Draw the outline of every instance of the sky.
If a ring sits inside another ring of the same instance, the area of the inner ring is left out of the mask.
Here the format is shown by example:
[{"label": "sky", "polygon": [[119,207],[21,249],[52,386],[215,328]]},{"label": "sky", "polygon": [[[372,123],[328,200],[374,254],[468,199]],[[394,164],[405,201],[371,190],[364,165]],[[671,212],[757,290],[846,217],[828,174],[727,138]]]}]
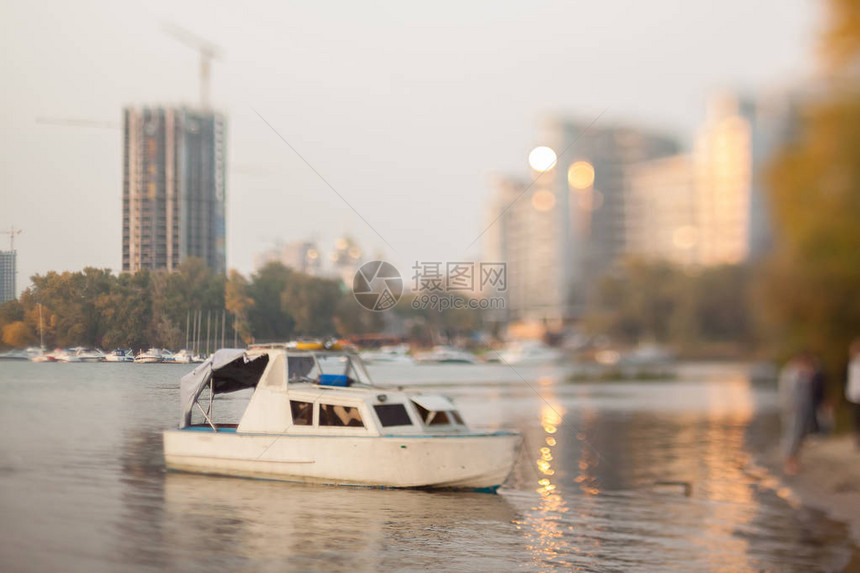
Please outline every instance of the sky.
[{"label": "sky", "polygon": [[[23,228],[17,240],[20,291],[32,274],[94,267],[121,269],[122,154],[120,120],[123,106],[198,103],[198,54],[164,32],[165,24],[178,25],[222,47],[223,57],[212,65],[212,104],[228,116],[227,266],[249,275],[255,255],[281,241],[317,240],[325,251],[344,233],[355,237],[366,254],[392,260],[403,271],[417,261],[453,261],[480,257],[481,240],[467,250],[486,224],[492,174],[527,175],[527,153],[538,141],[540,119],[552,114],[568,115],[610,123],[625,122],[660,129],[688,143],[704,115],[708,94],[727,89],[753,93],[790,87],[810,78],[823,7],[813,0],[609,1],[464,2],[444,0],[423,4],[392,1],[334,2],[75,1],[4,2],[0,7],[0,229]],[[39,117],[106,121],[112,128],[63,126],[39,122]],[[0,249],[8,249],[8,235],[0,235]]]}]

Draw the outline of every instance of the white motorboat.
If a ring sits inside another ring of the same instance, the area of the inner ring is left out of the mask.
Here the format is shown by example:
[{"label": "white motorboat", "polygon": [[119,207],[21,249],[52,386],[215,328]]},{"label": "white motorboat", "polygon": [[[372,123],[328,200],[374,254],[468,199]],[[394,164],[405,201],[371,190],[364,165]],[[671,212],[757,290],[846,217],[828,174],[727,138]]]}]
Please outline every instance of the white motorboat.
[{"label": "white motorboat", "polygon": [[78,349],[56,349],[51,355],[54,359],[54,361],[58,362],[73,363],[81,362],[81,360],[77,354]]},{"label": "white motorboat", "polygon": [[409,353],[410,349],[408,345],[402,344],[403,345],[383,346],[375,350],[369,350],[365,351],[360,354],[362,360],[366,363],[381,363],[414,364],[415,361]]},{"label": "white motorboat", "polygon": [[0,353],[0,360],[12,360],[27,361],[31,359],[30,355],[24,350],[11,350],[4,353]]},{"label": "white motorboat", "polygon": [[104,353],[99,349],[78,348],[76,354],[81,362],[101,362],[105,361],[106,357]]},{"label": "white motorboat", "polygon": [[551,364],[559,361],[563,358],[563,353],[559,349],[553,348],[537,340],[527,340],[509,343],[505,349],[498,354],[501,362],[511,365],[521,365],[526,366],[547,364]]},{"label": "white motorboat", "polygon": [[[220,350],[182,379],[180,387],[182,417],[179,429],[164,431],[164,452],[167,469],[203,473],[326,484],[408,488],[446,488],[493,491],[503,483],[512,469],[522,437],[514,431],[471,431],[450,399],[438,394],[411,393],[392,388],[374,386],[358,354],[337,347],[279,344]],[[212,400],[220,395],[245,389],[253,390],[247,405],[236,423],[219,421],[219,415],[229,418],[231,400]]]},{"label": "white motorboat", "polygon": [[416,356],[416,360],[423,363],[447,363],[470,364],[475,364],[478,362],[473,353],[450,346],[436,346],[430,351]]},{"label": "white motorboat", "polygon": [[163,360],[163,356],[161,350],[156,348],[150,348],[148,351],[139,353],[134,359],[134,363],[161,363]]},{"label": "white motorboat", "polygon": [[192,351],[186,349],[182,349],[172,355],[171,363],[182,364],[186,364],[193,363],[194,359]]},{"label": "white motorboat", "polygon": [[110,362],[134,362],[135,358],[131,349],[115,349],[105,357],[105,361]]}]

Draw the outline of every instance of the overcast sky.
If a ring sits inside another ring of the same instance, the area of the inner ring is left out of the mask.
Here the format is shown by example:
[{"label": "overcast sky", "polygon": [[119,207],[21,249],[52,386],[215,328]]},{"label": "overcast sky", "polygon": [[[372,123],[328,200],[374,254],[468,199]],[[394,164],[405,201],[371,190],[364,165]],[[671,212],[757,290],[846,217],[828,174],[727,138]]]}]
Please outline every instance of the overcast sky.
[{"label": "overcast sky", "polygon": [[[0,228],[19,227],[19,287],[27,286],[31,274],[94,267],[121,268],[122,151],[119,124],[123,105],[196,103],[198,96],[198,54],[162,32],[162,22],[177,24],[222,46],[225,55],[213,65],[212,100],[228,117],[228,266],[249,273],[254,255],[276,242],[316,238],[325,249],[342,233],[352,234],[369,254],[381,253],[403,269],[416,260],[456,260],[479,255],[480,241],[468,254],[464,251],[483,228],[491,173],[527,174],[527,152],[536,144],[540,117],[557,111],[589,118],[608,108],[601,122],[629,121],[663,129],[687,141],[703,116],[706,96],[717,89],[761,90],[789,86],[809,76],[822,7],[810,0],[630,1],[430,2],[185,2],[154,0],[143,3],[86,0],[73,2],[3,2],[0,12]],[[114,122],[116,130],[37,124],[38,117],[77,118]],[[261,121],[255,109],[374,227],[370,228]],[[0,235],[0,249],[8,249],[8,235]]]}]

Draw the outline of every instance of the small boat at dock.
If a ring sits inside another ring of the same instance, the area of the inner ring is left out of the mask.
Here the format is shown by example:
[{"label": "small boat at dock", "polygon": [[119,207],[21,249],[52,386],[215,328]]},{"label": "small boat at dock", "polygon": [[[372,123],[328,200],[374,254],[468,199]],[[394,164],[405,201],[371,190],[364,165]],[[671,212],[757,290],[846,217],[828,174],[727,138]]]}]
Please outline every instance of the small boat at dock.
[{"label": "small boat at dock", "polygon": [[134,359],[134,363],[162,363],[164,358],[161,350],[156,348],[152,348],[147,351],[139,353]]},{"label": "small boat at dock", "polygon": [[110,353],[106,355],[105,360],[107,362],[134,362],[135,358],[131,349],[115,349]]}]

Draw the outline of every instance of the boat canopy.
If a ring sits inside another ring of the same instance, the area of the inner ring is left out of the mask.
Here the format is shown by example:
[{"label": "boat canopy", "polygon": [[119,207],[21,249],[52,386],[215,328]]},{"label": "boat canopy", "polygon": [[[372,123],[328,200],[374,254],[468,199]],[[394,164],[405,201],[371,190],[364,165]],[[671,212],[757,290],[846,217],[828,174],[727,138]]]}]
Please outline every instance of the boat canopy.
[{"label": "boat canopy", "polygon": [[221,349],[216,352],[192,371],[181,378],[180,393],[181,417],[180,428],[184,428],[190,425],[192,410],[200,394],[206,386],[210,385],[212,394],[227,393],[255,387],[259,381],[268,363],[268,354],[262,354],[253,358],[249,357],[244,349]]}]

